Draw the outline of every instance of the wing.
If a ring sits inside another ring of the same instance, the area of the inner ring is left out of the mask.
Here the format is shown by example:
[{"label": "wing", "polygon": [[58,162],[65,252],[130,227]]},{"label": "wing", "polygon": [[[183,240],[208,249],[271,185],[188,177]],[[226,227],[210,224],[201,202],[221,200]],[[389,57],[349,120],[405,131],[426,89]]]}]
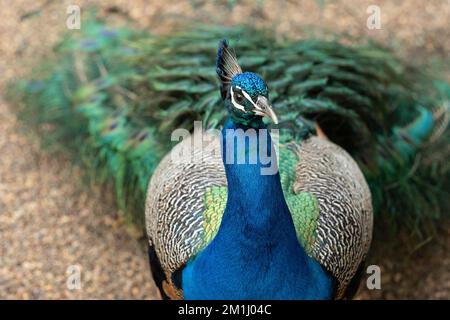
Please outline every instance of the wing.
[{"label": "wing", "polygon": [[[345,289],[365,255],[370,244],[371,214],[370,193],[357,165],[345,151],[328,141],[317,138],[312,138],[300,144],[281,145],[279,151],[280,177],[285,197],[292,215],[299,241],[308,253],[319,262],[339,280],[338,295]],[[203,249],[214,237],[218,229],[226,205],[227,193],[225,173],[220,154],[220,140],[211,140],[219,152],[213,155],[203,155],[203,162],[174,163],[169,155],[164,158],[152,177],[148,191],[146,210],[147,230],[151,246],[156,253],[157,261],[165,276],[160,287],[168,297],[182,298],[182,292],[176,276],[190,258]],[[191,145],[190,141],[183,141],[174,148],[175,155],[185,147]],[[317,165],[308,164],[312,160],[317,161]],[[302,172],[314,169],[316,172]]]},{"label": "wing", "polygon": [[[346,151],[328,140],[316,137],[311,137],[293,148],[300,159],[295,167],[295,180],[288,189],[284,189],[287,201],[295,222],[305,218],[298,218],[306,214],[301,207],[292,205],[296,203],[289,200],[297,195],[310,194],[316,199],[319,211],[315,232],[308,238],[310,249],[310,255],[337,278],[338,282],[336,297],[343,298],[347,287],[355,275],[359,267],[364,260],[369,249],[372,237],[373,217],[371,194],[363,175],[356,163]],[[298,231],[302,226],[296,225]]]},{"label": "wing", "polygon": [[[160,280],[164,294],[172,298],[182,298],[182,292],[175,275],[179,272],[187,261],[207,244],[217,232],[226,203],[226,179],[220,151],[220,142],[214,134],[206,134],[202,149],[190,149],[192,145],[190,139],[185,139],[174,147],[170,153],[164,157],[153,174],[147,193],[146,208],[146,226],[151,248],[155,251],[158,260],[151,265],[159,265],[165,275],[165,279]],[[211,150],[202,154],[202,150]]]}]

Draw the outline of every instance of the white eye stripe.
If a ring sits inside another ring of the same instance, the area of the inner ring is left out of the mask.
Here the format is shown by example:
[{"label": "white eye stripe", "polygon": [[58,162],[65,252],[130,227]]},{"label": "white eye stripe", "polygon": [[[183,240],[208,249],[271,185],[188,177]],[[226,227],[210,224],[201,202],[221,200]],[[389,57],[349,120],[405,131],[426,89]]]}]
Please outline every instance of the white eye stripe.
[{"label": "white eye stripe", "polygon": [[[239,89],[240,89],[244,97],[249,101],[250,101],[256,110],[261,110],[261,108],[255,103],[254,102],[249,94],[243,90],[238,86],[235,87]],[[239,104],[235,101],[233,87],[231,87],[231,94],[232,102],[233,106],[245,112],[245,108],[241,105]]]},{"label": "white eye stripe", "polygon": [[231,87],[231,97],[232,105],[236,108],[244,112],[245,112],[245,110],[244,106],[243,106],[236,102],[234,95],[233,87]]},{"label": "white eye stripe", "polygon": [[254,103],[252,99],[248,93],[242,90],[242,93],[246,99],[250,101],[255,108],[255,109],[260,110],[260,108],[255,104],[257,103]]}]

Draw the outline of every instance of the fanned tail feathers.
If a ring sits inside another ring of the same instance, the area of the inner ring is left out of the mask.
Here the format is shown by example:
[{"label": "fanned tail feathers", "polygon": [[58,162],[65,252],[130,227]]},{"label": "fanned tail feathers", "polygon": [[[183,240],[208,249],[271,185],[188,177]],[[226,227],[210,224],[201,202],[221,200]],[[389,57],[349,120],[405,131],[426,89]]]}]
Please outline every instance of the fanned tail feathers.
[{"label": "fanned tail feathers", "polygon": [[18,101],[20,114],[24,122],[35,127],[49,146],[61,145],[70,150],[103,181],[113,181],[119,205],[133,222],[142,223],[144,196],[148,180],[161,158],[174,145],[170,141],[170,132],[180,127],[192,130],[194,120],[202,120],[209,128],[220,127],[226,114],[217,91],[216,71],[221,79],[222,91],[234,74],[242,72],[227,41],[221,42],[222,53],[216,62],[218,68],[212,68],[218,39],[240,39],[237,48],[242,69],[260,73],[270,86],[271,100],[281,118],[282,140],[288,141],[295,136],[301,136],[317,122],[330,139],[347,149],[362,168],[370,185],[378,212],[402,224],[421,229],[422,221],[437,218],[448,209],[445,191],[449,181],[448,150],[449,136],[448,132],[450,91],[447,84],[440,83],[433,87],[426,76],[398,60],[387,50],[372,44],[356,47],[348,47],[335,42],[315,40],[298,41],[278,40],[269,32],[248,27],[238,27],[230,29],[207,26],[159,37],[125,28],[113,29],[95,21],[85,22],[81,36],[69,35],[56,48],[56,60],[34,75],[32,80],[16,83],[9,91],[9,97]]}]

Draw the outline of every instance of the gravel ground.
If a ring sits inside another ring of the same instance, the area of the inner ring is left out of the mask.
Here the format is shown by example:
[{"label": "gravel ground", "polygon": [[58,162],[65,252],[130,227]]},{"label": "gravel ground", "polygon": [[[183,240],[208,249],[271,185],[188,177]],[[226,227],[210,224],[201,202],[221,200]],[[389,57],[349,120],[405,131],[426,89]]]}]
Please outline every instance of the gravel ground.
[{"label": "gravel ground", "polygon": [[[40,152],[33,143],[20,134],[15,116],[4,101],[0,101],[0,203],[0,298],[13,299],[72,299],[125,298],[142,299],[155,298],[155,290],[150,275],[144,245],[128,234],[122,222],[113,206],[103,205],[111,202],[98,192],[83,192],[77,179],[82,174],[65,159],[53,159]],[[71,273],[70,266],[79,266],[81,270],[81,290],[69,290],[66,284]]]},{"label": "gravel ground", "polygon": [[[83,174],[65,158],[53,158],[40,151],[36,137],[24,134],[15,117],[13,108],[2,99],[1,93],[6,81],[20,77],[41,57],[51,55],[51,48],[65,26],[66,8],[73,1],[52,1],[0,0],[0,238],[0,298],[39,299],[107,299],[122,298],[153,299],[157,295],[149,273],[144,243],[132,236],[121,220],[107,192],[82,189],[79,177]],[[232,9],[226,5],[227,1],[191,1],[179,2],[134,0],[90,1],[76,1],[84,11],[88,4],[98,4],[99,14],[114,22],[120,22],[124,17],[132,19],[140,26],[158,33],[167,32],[181,27],[188,21],[218,22],[228,25],[243,21],[271,27],[281,35],[288,34],[301,37],[309,33],[308,27],[327,26],[316,30],[324,34],[328,30],[348,33],[357,38],[370,38],[387,43],[407,57],[426,57],[431,53],[447,58],[450,51],[450,1],[376,1],[381,8],[382,30],[370,30],[366,28],[367,8],[373,1],[358,0],[340,1],[262,1],[263,5],[255,6],[246,1]],[[358,299],[450,298],[450,224],[443,223],[438,236],[412,255],[406,249],[384,253],[380,249],[372,260],[382,268],[382,290],[370,291],[362,288]],[[67,286],[68,268],[73,265],[81,267],[81,290],[70,290]]]}]

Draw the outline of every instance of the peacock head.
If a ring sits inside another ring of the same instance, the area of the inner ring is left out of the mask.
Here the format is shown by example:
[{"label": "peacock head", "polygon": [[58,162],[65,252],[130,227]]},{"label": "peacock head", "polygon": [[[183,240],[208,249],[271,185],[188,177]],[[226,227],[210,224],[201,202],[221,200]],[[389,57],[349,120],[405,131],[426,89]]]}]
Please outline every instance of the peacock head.
[{"label": "peacock head", "polygon": [[250,72],[243,72],[237,61],[234,51],[230,49],[226,40],[222,40],[219,45],[216,60],[216,71],[221,83],[220,89],[222,98],[233,121],[237,123],[249,126],[257,126],[262,122],[262,117],[267,117],[277,124],[278,120],[276,115],[269,101],[269,94],[267,85],[263,79],[257,74]]}]

